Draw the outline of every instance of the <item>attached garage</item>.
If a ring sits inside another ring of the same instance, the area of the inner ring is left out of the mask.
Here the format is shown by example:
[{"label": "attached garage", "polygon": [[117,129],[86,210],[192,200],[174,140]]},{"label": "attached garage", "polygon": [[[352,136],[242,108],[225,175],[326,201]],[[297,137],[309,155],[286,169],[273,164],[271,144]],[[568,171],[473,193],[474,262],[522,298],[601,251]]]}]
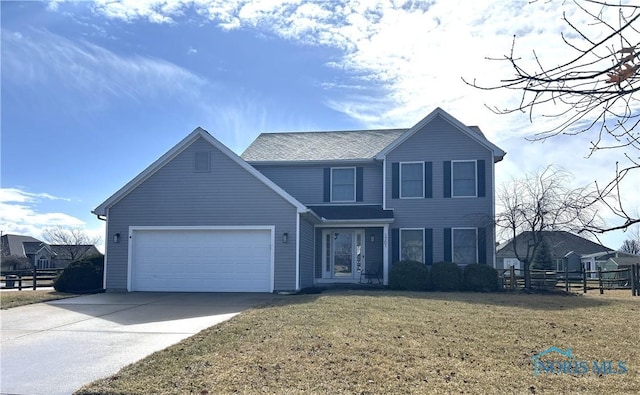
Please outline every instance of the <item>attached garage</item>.
[{"label": "attached garage", "polygon": [[274,234],[274,227],[130,227],[129,291],[209,292],[273,292]]}]

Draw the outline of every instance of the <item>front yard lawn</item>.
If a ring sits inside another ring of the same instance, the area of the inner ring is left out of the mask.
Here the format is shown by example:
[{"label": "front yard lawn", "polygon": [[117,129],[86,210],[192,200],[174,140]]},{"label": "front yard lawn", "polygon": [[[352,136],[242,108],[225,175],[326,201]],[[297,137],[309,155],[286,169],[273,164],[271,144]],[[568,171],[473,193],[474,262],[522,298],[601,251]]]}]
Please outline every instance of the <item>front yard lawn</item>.
[{"label": "front yard lawn", "polygon": [[5,291],[0,293],[0,305],[2,309],[6,309],[19,306],[50,301],[55,300],[79,296],[75,294],[63,293],[50,290],[22,290],[20,291]]},{"label": "front yard lawn", "polygon": [[[312,295],[288,296],[271,305],[250,310],[127,367],[115,375],[83,387],[76,394],[147,394],[302,393],[351,394],[464,393],[509,393],[528,394],[551,393],[639,393],[640,386],[640,297],[632,298],[629,292],[608,292],[604,295],[566,296],[513,294],[376,292],[372,291],[345,291]],[[540,374],[534,378],[532,356],[552,346],[565,350],[570,347],[576,361],[624,361],[627,371],[622,374]]]}]

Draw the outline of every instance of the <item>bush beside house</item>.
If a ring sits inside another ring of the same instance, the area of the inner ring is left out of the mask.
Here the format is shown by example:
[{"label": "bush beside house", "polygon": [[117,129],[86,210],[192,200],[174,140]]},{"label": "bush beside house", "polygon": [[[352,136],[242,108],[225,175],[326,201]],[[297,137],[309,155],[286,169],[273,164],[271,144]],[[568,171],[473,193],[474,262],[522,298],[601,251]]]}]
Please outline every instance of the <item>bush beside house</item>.
[{"label": "bush beside house", "polygon": [[95,255],[82,260],[70,263],[68,267],[54,280],[54,289],[59,292],[82,293],[98,292],[103,289],[104,255]]},{"label": "bush beside house", "polygon": [[399,261],[392,266],[389,277],[389,288],[393,290],[420,291],[441,291],[445,292],[458,291],[491,292],[498,290],[498,273],[493,267],[482,264],[469,264],[462,269],[457,264],[449,262],[441,262],[433,264],[430,268],[422,263],[414,261]]},{"label": "bush beside house", "polygon": [[430,272],[430,280],[433,286],[434,290],[447,292],[454,291],[458,291],[462,290],[462,273],[460,268],[457,264],[449,262],[439,262],[432,265]]},{"label": "bush beside house", "polygon": [[463,289],[467,291],[482,292],[492,292],[498,290],[498,274],[497,270],[489,266],[480,264],[470,264],[465,267],[463,271]]},{"label": "bush beside house", "polygon": [[408,260],[395,263],[392,267],[389,274],[389,288],[395,290],[420,291],[426,291],[429,287],[429,273],[424,263]]}]

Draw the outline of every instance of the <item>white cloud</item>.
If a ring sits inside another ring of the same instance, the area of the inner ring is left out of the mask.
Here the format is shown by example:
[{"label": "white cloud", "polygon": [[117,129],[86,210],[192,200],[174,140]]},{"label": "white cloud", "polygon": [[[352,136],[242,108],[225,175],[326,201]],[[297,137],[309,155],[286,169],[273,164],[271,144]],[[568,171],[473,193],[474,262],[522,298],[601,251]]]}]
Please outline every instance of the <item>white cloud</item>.
[{"label": "white cloud", "polygon": [[104,48],[83,40],[73,41],[44,30],[29,30],[10,34],[3,30],[3,76],[13,83],[33,87],[43,84],[58,83],[67,92],[76,92],[91,98],[89,102],[96,106],[114,97],[140,101],[150,98],[171,97],[180,99],[193,98],[209,84],[206,80],[172,63],[163,60],[140,56],[120,56]]},{"label": "white cloud", "polygon": [[70,198],[59,197],[43,192],[35,193],[22,190],[18,188],[0,188],[0,222],[3,234],[14,234],[31,236],[44,241],[43,234],[44,229],[57,226],[79,228],[92,238],[100,237],[101,242],[97,246],[99,250],[104,251],[104,241],[105,227],[101,221],[98,226],[90,227],[81,219],[58,211],[49,211],[44,208],[47,201],[58,201],[71,202]]},{"label": "white cloud", "polygon": [[35,235],[39,235],[44,227],[57,225],[68,226],[83,226],[84,222],[78,218],[59,212],[40,212],[39,205],[42,201],[49,200],[62,200],[68,202],[72,200],[65,198],[57,197],[47,193],[31,193],[15,188],[0,188],[0,221],[3,225],[3,232]]},{"label": "white cloud", "polygon": [[39,199],[55,200],[72,201],[68,198],[54,196],[50,194],[46,193],[32,193],[26,192],[16,188],[0,188],[0,202],[6,203],[10,202],[13,203],[31,203],[36,201]]},{"label": "white cloud", "polygon": [[[125,1],[98,0],[93,10],[98,14],[127,21],[144,20],[154,23],[174,23],[191,11],[227,30],[247,27],[302,44],[325,46],[339,49],[343,55],[326,66],[346,71],[344,81],[324,83],[328,93],[327,106],[344,113],[370,127],[406,127],[412,125],[436,106],[440,106],[467,124],[480,126],[488,137],[509,152],[505,161],[497,166],[499,179],[525,169],[530,170],[553,163],[574,171],[577,183],[610,180],[616,162],[625,160],[618,151],[602,151],[587,160],[590,135],[549,140],[544,144],[530,144],[521,138],[549,129],[553,120],[535,114],[531,123],[528,114],[494,115],[484,104],[502,109],[514,107],[520,98],[520,93],[506,90],[484,91],[469,87],[462,78],[488,87],[513,77],[513,72],[508,62],[490,61],[486,57],[500,59],[510,51],[514,34],[516,54],[527,68],[534,71],[537,66],[533,50],[546,68],[559,65],[575,56],[562,41],[561,32],[570,40],[577,36],[562,20],[563,13],[585,32],[595,38],[605,35],[605,29],[576,8],[573,2],[547,1],[485,1],[441,0],[430,2],[375,1],[363,2],[353,0],[315,2],[298,0],[284,1],[256,0],[185,0],[168,2],[163,0]],[[628,205],[638,205],[640,201],[636,180],[626,180],[622,195]],[[598,4],[582,3],[596,11],[600,12]],[[611,9],[604,9],[602,15],[606,17]],[[540,110],[556,109],[552,106]]]}]

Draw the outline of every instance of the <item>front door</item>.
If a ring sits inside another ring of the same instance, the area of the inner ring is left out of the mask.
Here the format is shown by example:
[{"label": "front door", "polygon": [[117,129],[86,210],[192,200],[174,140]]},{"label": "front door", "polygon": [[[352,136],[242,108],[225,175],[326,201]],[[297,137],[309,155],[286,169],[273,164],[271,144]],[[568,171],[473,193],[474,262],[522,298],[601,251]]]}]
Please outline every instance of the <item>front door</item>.
[{"label": "front door", "polygon": [[328,229],[323,231],[323,278],[342,279],[346,280],[359,278],[359,275],[364,266],[364,231],[361,229]]}]

